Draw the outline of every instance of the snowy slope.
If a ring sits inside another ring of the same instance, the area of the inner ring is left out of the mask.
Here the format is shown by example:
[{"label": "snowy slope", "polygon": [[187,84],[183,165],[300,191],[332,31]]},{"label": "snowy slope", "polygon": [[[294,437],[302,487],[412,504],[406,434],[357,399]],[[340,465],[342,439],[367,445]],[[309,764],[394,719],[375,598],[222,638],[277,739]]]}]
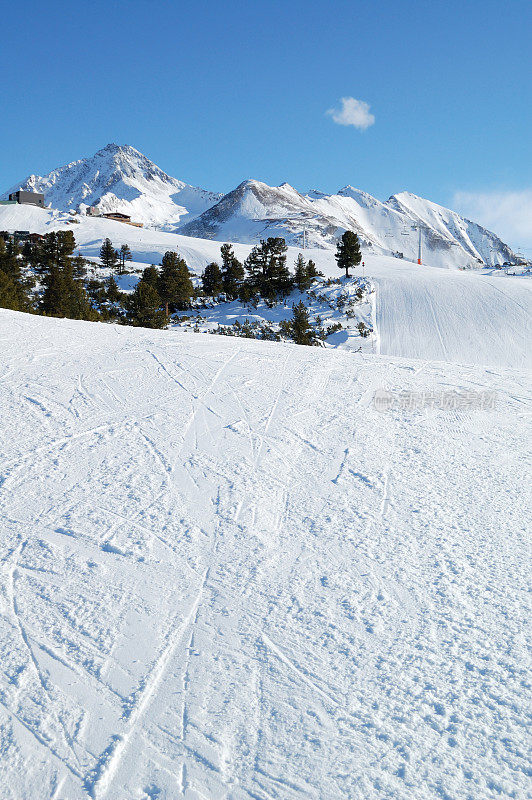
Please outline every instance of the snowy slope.
[{"label": "snowy slope", "polygon": [[132,146],[109,144],[91,157],[79,160],[54,170],[46,176],[31,175],[4,195],[4,200],[9,193],[20,188],[44,193],[46,204],[57,210],[66,211],[71,209],[82,210],[89,206],[97,206],[103,212],[119,211],[130,215],[133,220],[172,230],[180,222],[197,216],[220,199],[220,195],[187,184],[168,175]]},{"label": "snowy slope", "polygon": [[[183,333],[157,332],[0,312],[0,416],[11,424],[2,430],[0,478],[0,655],[0,782],[3,800],[116,800],[313,799],[415,800],[526,797],[530,786],[526,756],[527,480],[526,467],[528,376],[516,371],[413,362],[401,359]],[[384,386],[399,391],[497,391],[496,407],[376,411],[372,401],[374,390]]]},{"label": "snowy slope", "polygon": [[390,197],[386,205],[410,217],[415,225],[421,226],[424,247],[429,254],[439,246],[449,259],[449,248],[461,249],[475,258],[480,258],[485,264],[492,265],[517,258],[508,246],[504,245],[498,237],[478,224],[473,222],[446,208],[408,192],[403,192]]},{"label": "snowy slope", "polygon": [[[532,290],[530,278],[509,277],[500,272],[490,274],[422,266],[403,260],[373,254],[364,249],[365,271],[376,286],[376,317],[373,328],[378,332],[379,353],[422,359],[445,360],[457,363],[532,368],[531,328]],[[27,206],[0,206],[0,230],[26,229],[40,232],[71,227],[84,255],[97,257],[103,238],[109,236],[116,247],[125,242],[129,244],[135,262],[159,264],[165,250],[178,250],[185,258],[190,268],[199,274],[209,262],[220,259],[220,242],[144,229],[137,229],[114,221],[79,217],[81,224],[67,225],[67,215]],[[339,275],[332,250],[308,249],[305,255],[314,259],[319,269],[327,276],[335,277]],[[249,253],[251,245],[234,244],[236,254],[242,261]],[[289,247],[288,261],[291,268],[300,249]],[[339,347],[359,347],[359,340],[347,338]]]},{"label": "snowy slope", "polygon": [[383,354],[402,356],[430,361],[443,361],[532,369],[532,283],[529,278],[509,277],[499,273],[487,274],[423,267],[389,258],[370,258],[367,269],[376,287],[376,311],[374,324],[378,337],[377,351]]},{"label": "snowy slope", "polygon": [[[82,255],[89,257],[98,257],[103,240],[108,236],[117,248],[124,242],[130,246],[133,260],[147,265],[152,263],[159,264],[165,251],[178,249],[187,260],[191,268],[200,271],[211,261],[220,258],[220,243],[206,240],[201,240],[151,228],[137,228],[116,221],[80,215],[72,217],[68,214],[53,210],[21,205],[0,206],[0,230],[12,231],[19,230],[29,230],[42,234],[55,230],[72,229]],[[250,252],[250,246],[237,244],[234,249],[238,257],[243,260]]]},{"label": "snowy slope", "polygon": [[[346,318],[344,311],[336,309],[335,298],[352,296],[357,288],[356,278],[327,288],[319,280],[314,286],[314,297],[293,292],[285,304],[270,309],[262,302],[255,308],[238,302],[224,303],[202,311],[185,324],[204,330],[214,329],[218,325],[232,325],[235,320],[241,322],[274,323],[292,316],[292,303],[305,302],[313,321],[319,315],[325,327],[339,321],[344,328],[327,340],[327,345],[346,350],[378,353],[418,359],[422,362],[444,361],[454,363],[532,369],[532,281],[524,278],[504,278],[428,268],[424,269],[405,262],[403,269],[395,268],[395,260],[372,256],[368,268],[375,291],[369,294],[368,301],[351,305],[352,318]],[[360,320],[375,332],[368,338],[361,338],[356,328]]]},{"label": "snowy slope", "polygon": [[347,186],[334,195],[326,195],[316,191],[303,196],[287,183],[273,188],[257,180],[247,180],[194,220],[184,223],[179,232],[196,237],[251,242],[270,236],[282,236],[292,245],[301,246],[304,232],[310,247],[330,248],[335,246],[337,238],[347,229],[357,232],[364,248],[378,254],[402,253],[406,259],[417,259],[418,245],[418,231],[414,226],[420,226],[426,259],[435,266],[478,266],[479,262],[494,265],[513,259],[512,250],[493,234],[447,209],[408,193],[393,196],[384,203],[360,190]]}]

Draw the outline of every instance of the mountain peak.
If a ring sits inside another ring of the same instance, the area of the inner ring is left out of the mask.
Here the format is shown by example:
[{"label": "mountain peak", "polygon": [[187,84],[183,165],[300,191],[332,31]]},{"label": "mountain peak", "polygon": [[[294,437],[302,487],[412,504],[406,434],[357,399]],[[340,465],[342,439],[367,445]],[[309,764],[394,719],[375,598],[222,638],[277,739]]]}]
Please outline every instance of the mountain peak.
[{"label": "mountain peak", "polygon": [[116,152],[132,152],[136,154],[141,155],[145,157],[142,153],[131,145],[127,144],[119,144],[112,142],[97,151],[96,156],[100,153],[109,152],[113,153]]},{"label": "mountain peak", "polygon": [[124,148],[128,147],[128,145],[119,145],[115,143],[109,143],[104,147],[97,151],[96,155],[107,152],[115,152]]},{"label": "mountain peak", "polygon": [[249,178],[242,181],[236,188],[236,190],[249,188],[250,189],[262,188],[267,185],[257,179]]},{"label": "mountain peak", "polygon": [[138,150],[130,145],[119,145],[115,143],[110,143],[103,148],[97,151],[93,156],[82,161],[89,162],[92,160],[108,159],[120,169],[122,165],[128,165],[129,169],[133,164],[133,169],[150,172],[152,174],[157,174],[168,180],[175,180],[169,176],[152,161],[146,156]]},{"label": "mountain peak", "polygon": [[436,206],[411,193],[403,192],[384,203],[366,192],[349,185],[340,189],[336,195],[326,195],[315,191],[302,195],[288,183],[273,187],[254,179],[247,179],[196,219],[179,228],[179,232],[193,237],[249,243],[272,236],[282,236],[290,245],[301,246],[303,232],[310,247],[333,248],[343,231],[352,230],[358,233],[364,249],[374,252],[402,257],[413,260],[417,259],[418,233],[412,226],[421,224],[428,261],[436,266],[454,266],[502,263],[512,255],[510,249],[493,234],[463,219],[453,212]]},{"label": "mountain peak", "polygon": [[299,194],[295,188],[290,184],[287,182],[283,182],[276,188],[282,189],[286,191],[295,192]]},{"label": "mountain peak", "polygon": [[358,193],[362,190],[360,190],[350,184],[347,184],[342,188],[338,190],[338,194],[343,194]]},{"label": "mountain peak", "polygon": [[358,201],[362,200],[365,203],[369,202],[373,204],[378,201],[373,196],[366,192],[353,186],[348,184],[336,192],[339,196],[350,197]]},{"label": "mountain peak", "polygon": [[390,198],[386,201],[386,205],[402,210],[406,210],[414,213],[423,215],[428,209],[446,214],[454,214],[460,216],[443,206],[409,191],[404,190],[390,196]]},{"label": "mountain peak", "polygon": [[248,178],[241,182],[234,191],[241,191],[247,189],[257,192],[268,193],[273,194],[281,192],[288,192],[300,195],[292,185],[287,182],[284,182],[278,186],[271,186],[260,180],[253,178]]},{"label": "mountain peak", "polygon": [[135,221],[171,230],[185,219],[193,219],[219,200],[222,196],[188,184],[170,176],[134,147],[111,142],[91,156],[60,167],[44,176],[30,176],[10,192],[19,188],[44,193],[46,205],[59,210],[77,210],[82,212],[89,206],[97,206],[103,212],[120,211],[130,214]]}]

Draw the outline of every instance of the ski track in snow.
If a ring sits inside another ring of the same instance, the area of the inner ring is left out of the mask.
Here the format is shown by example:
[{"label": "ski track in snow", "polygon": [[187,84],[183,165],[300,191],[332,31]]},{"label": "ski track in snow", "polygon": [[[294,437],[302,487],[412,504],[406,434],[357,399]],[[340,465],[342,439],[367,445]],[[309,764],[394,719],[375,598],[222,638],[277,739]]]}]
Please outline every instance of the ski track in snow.
[{"label": "ski track in snow", "polygon": [[[443,313],[431,293],[409,344],[421,361],[175,332],[154,332],[0,312],[2,418],[11,420],[3,434],[0,470],[0,654],[0,782],[3,800],[218,799],[406,799],[525,797],[531,786],[527,760],[526,675],[528,508],[526,449],[530,375],[520,370],[441,363],[449,335],[433,336],[421,353],[424,326]],[[412,391],[497,390],[496,407],[376,411],[373,392],[380,387]],[[389,294],[384,278],[377,277],[376,317],[384,351],[391,349],[390,302],[396,316],[408,311],[407,296]]]}]

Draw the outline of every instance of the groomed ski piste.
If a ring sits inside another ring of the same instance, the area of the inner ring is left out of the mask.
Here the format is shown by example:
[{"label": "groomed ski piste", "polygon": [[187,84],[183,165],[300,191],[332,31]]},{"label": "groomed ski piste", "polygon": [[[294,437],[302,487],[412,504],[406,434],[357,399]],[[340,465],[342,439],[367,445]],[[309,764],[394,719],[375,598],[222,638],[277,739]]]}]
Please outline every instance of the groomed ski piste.
[{"label": "groomed ski piste", "polygon": [[[38,317],[0,310],[2,453],[0,469],[1,563],[0,783],[2,800],[156,800],[428,799],[526,798],[531,788],[527,755],[529,518],[530,281],[520,278],[436,269],[376,256],[365,264],[374,286],[375,353],[221,337],[178,330],[156,331]],[[145,231],[165,251],[171,238],[197,271],[218,254],[219,243]],[[331,251],[312,251],[319,269],[338,276]],[[91,244],[79,237],[84,252],[100,246],[95,234]],[[118,222],[115,244],[128,240]]]}]

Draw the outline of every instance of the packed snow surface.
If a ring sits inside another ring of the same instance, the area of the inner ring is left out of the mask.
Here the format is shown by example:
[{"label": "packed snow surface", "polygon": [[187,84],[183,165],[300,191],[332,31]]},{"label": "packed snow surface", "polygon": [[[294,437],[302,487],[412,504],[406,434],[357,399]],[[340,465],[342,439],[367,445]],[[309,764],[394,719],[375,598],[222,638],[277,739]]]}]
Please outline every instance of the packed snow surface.
[{"label": "packed snow surface", "polygon": [[[527,757],[526,672],[529,482],[526,464],[528,375],[515,369],[454,365],[178,332],[162,332],[44,318],[0,310],[0,402],[3,421],[0,476],[1,560],[0,786],[3,800],[107,800],[334,799],[525,798],[530,788]],[[378,411],[372,398],[381,387],[425,401]],[[429,397],[458,397],[461,401],[431,405]],[[497,393],[494,405],[478,402],[485,391]]]}]

